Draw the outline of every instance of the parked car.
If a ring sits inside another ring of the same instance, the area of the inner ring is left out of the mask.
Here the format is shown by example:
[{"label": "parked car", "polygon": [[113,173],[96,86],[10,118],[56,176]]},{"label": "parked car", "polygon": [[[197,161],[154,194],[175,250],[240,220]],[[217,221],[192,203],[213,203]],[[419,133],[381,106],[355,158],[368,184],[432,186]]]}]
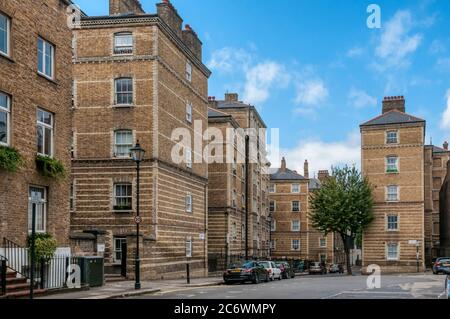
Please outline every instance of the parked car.
[{"label": "parked car", "polygon": [[450,257],[440,257],[442,258],[437,258],[435,262],[434,263],[432,270],[435,275],[442,273],[446,274],[447,273],[450,271]]},{"label": "parked car", "polygon": [[281,270],[281,274],[283,279],[291,279],[295,277],[295,273],[293,268],[292,268],[288,262],[275,262],[276,266]]},{"label": "parked car", "polygon": [[309,273],[310,274],[323,274],[321,275],[327,274],[327,270],[324,264],[319,262],[314,262],[310,264]]},{"label": "parked car", "polygon": [[331,275],[331,273],[335,274],[333,273],[338,273],[343,274],[344,272],[343,266],[340,264],[332,264],[329,266],[329,270],[328,270]]},{"label": "parked car", "polygon": [[269,274],[270,280],[274,281],[276,279],[281,280],[282,278],[281,270],[277,267],[273,261],[260,261],[262,262],[258,262],[263,265],[266,270],[267,270]]},{"label": "parked car", "polygon": [[240,283],[251,282],[258,285],[261,281],[268,282],[270,279],[269,274],[262,264],[254,261],[247,261],[249,262],[238,263],[232,264],[224,273],[223,278],[225,283],[227,284],[239,282]]},{"label": "parked car", "polygon": [[305,271],[305,262],[303,261],[295,261],[293,267],[295,272],[301,273]]}]

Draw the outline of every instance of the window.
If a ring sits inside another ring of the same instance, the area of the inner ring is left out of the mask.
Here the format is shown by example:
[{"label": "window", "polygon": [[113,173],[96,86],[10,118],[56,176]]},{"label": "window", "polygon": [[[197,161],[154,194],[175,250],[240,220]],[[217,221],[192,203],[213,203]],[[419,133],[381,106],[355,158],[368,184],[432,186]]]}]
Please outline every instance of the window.
[{"label": "window", "polygon": [[192,80],[192,66],[190,62],[187,62],[186,65],[186,81],[187,79],[190,83]]},{"label": "window", "polygon": [[326,248],[327,244],[327,242],[326,238],[320,238],[319,241],[319,247],[322,248]]},{"label": "window", "polygon": [[190,148],[186,147],[185,157],[186,163],[187,168],[192,168],[192,150]]},{"label": "window", "polygon": [[131,155],[130,149],[133,147],[133,135],[131,130],[120,130],[115,132],[114,156],[120,158],[129,158]]},{"label": "window", "polygon": [[293,201],[292,204],[292,211],[295,212],[300,212],[300,202],[298,201]]},{"label": "window", "polygon": [[38,40],[38,73],[39,73],[53,80],[54,66],[54,52],[55,50],[53,45],[39,37]]},{"label": "window", "polygon": [[246,205],[245,200],[245,195],[243,194],[241,195],[242,207],[245,207],[245,203]]},{"label": "window", "polygon": [[4,54],[9,56],[10,38],[10,19],[6,16],[0,13],[0,53]]},{"label": "window", "polygon": [[133,104],[133,82],[132,78],[120,78],[115,80],[115,104],[119,106],[128,106]]},{"label": "window", "polygon": [[399,247],[397,243],[391,243],[387,245],[387,260],[391,260],[393,261],[398,260],[398,255],[399,251],[398,250]]},{"label": "window", "polygon": [[193,108],[191,103],[188,102],[186,105],[186,120],[188,123],[192,123],[193,118],[192,115]]},{"label": "window", "polygon": [[396,215],[388,215],[387,218],[387,227],[388,231],[397,231],[398,229],[398,216]]},{"label": "window", "polygon": [[192,237],[187,237],[186,242],[186,256],[187,258],[191,258],[193,254],[193,242]]},{"label": "window", "polygon": [[291,242],[291,246],[292,250],[296,251],[300,250],[300,240],[296,239],[293,239]]},{"label": "window", "polygon": [[275,201],[270,201],[269,206],[269,211],[271,212],[275,212],[276,208],[276,204]]},{"label": "window", "polygon": [[390,156],[386,158],[387,166],[387,173],[396,173],[399,171],[398,168],[398,157],[394,156]]},{"label": "window", "polygon": [[126,238],[119,237],[115,237],[114,240],[114,263],[120,263],[122,262],[123,254],[123,248],[125,248],[124,245],[126,245]]},{"label": "window", "polygon": [[327,255],[325,254],[320,254],[319,257],[320,262],[322,263],[326,263],[327,259]]},{"label": "window", "polygon": [[74,208],[75,204],[74,206],[75,194],[74,185],[73,182],[70,186],[70,211],[74,211]]},{"label": "window", "polygon": [[45,233],[46,231],[47,202],[47,192],[45,188],[37,187],[32,186],[29,190],[29,205],[28,228],[29,232],[32,232],[32,226],[33,214],[35,217],[35,231],[38,233]]},{"label": "window", "polygon": [[132,54],[133,52],[133,37],[131,33],[119,33],[114,35],[114,54]]},{"label": "window", "polygon": [[127,211],[132,210],[132,185],[130,184],[116,184],[114,187],[114,210],[119,211]]},{"label": "window", "polygon": [[300,193],[300,185],[298,184],[292,184],[291,188],[291,192],[294,193]]},{"label": "window", "polygon": [[236,190],[233,190],[232,197],[232,207],[235,208],[237,207],[237,195]]},{"label": "window", "polygon": [[398,201],[398,186],[388,186],[387,189],[387,201]]},{"label": "window", "polygon": [[9,96],[5,94],[0,92],[0,145],[9,145],[10,141],[9,142],[10,130],[10,100]]},{"label": "window", "polygon": [[193,198],[192,194],[187,194],[186,199],[186,212],[191,213],[193,212]]},{"label": "window", "polygon": [[39,155],[51,157],[53,156],[53,126],[54,128],[53,114],[43,110],[39,109],[37,111],[37,151]]},{"label": "window", "polygon": [[231,235],[233,240],[237,240],[237,226],[236,222],[233,222],[232,227],[232,235]]},{"label": "window", "polygon": [[270,184],[269,187],[269,193],[275,193],[276,191],[276,185],[274,184]]},{"label": "window", "polygon": [[271,240],[270,243],[270,249],[272,250],[276,250],[276,240]]},{"label": "window", "polygon": [[398,142],[398,132],[396,131],[388,131],[386,135],[386,143],[389,144],[397,144]]},{"label": "window", "polygon": [[276,221],[277,220],[273,219],[271,221],[271,231],[274,232],[276,231]]},{"label": "window", "polygon": [[299,220],[295,220],[291,222],[291,231],[296,232],[300,232],[300,222]]}]

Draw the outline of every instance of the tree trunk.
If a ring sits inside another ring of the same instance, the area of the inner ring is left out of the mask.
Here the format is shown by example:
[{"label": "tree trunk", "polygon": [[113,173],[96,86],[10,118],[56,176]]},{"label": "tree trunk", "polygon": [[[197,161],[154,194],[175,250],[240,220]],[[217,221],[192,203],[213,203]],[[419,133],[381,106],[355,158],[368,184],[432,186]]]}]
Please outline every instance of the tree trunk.
[{"label": "tree trunk", "polygon": [[351,276],[352,275],[352,271],[350,259],[350,237],[344,234],[341,234],[342,240],[343,240],[344,248],[346,259],[347,275]]}]

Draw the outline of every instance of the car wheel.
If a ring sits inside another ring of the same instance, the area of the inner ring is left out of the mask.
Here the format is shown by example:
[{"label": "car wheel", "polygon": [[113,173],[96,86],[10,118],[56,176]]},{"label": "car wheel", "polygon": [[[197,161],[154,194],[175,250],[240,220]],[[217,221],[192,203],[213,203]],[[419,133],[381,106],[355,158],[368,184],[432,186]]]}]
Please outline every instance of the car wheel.
[{"label": "car wheel", "polygon": [[[268,273],[266,276],[266,280],[265,281],[266,283],[270,281],[270,277]],[[272,279],[273,281],[273,278]]]}]

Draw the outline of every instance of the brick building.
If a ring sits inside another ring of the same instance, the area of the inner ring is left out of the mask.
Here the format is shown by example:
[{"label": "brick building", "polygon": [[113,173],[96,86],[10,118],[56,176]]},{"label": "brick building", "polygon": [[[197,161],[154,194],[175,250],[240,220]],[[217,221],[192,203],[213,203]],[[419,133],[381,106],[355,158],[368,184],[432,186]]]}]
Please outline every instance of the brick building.
[{"label": "brick building", "polygon": [[406,114],[405,101],[404,97],[386,97],[383,102],[383,110],[381,115],[361,125],[362,143],[362,172],[374,186],[374,194],[375,204],[374,211],[375,219],[364,234],[363,239],[363,266],[374,264],[380,265],[383,271],[417,271],[417,253],[418,251],[419,269],[423,270],[427,261],[432,258],[432,253],[439,230],[438,222],[439,198],[439,192],[445,176],[445,164],[449,154],[447,150],[432,146],[425,145],[425,120]]},{"label": "brick building", "polygon": [[280,169],[273,169],[270,176],[269,199],[270,210],[272,214],[271,231],[271,256],[276,259],[282,258],[290,259],[328,262],[326,263],[338,262],[339,251],[337,250],[339,241],[335,239],[333,233],[326,236],[312,227],[309,215],[310,214],[309,203],[310,193],[320,188],[321,181],[329,176],[328,171],[319,171],[319,179],[309,177],[309,163],[305,160],[304,167],[304,176],[287,168],[285,159],[283,158]]},{"label": "brick building", "polygon": [[[157,14],[145,14],[138,0],[110,0],[110,16],[82,17],[81,27],[74,32],[74,109],[73,134],[74,138],[73,181],[74,202],[71,218],[72,238],[82,238],[83,231],[98,234],[97,241],[105,244],[105,256],[108,271],[118,272],[125,257],[127,262],[127,276],[133,279],[134,255],[136,242],[134,216],[136,212],[136,170],[129,151],[138,140],[147,153],[145,161],[141,165],[140,204],[142,217],[141,264],[143,279],[184,277],[187,262],[191,263],[194,276],[206,275],[207,269],[207,163],[197,160],[199,156],[192,147],[196,133],[194,123],[207,127],[208,79],[210,72],[202,62],[202,43],[189,25],[182,28],[183,20],[169,1],[157,3]],[[171,135],[178,127],[188,134],[191,146],[186,144],[181,153],[182,160],[174,159],[171,153],[179,137]],[[187,251],[192,251],[192,258],[187,260]]]},{"label": "brick building", "polygon": [[[266,157],[266,126],[255,107],[239,101],[238,94],[230,93],[225,95],[225,100],[210,99],[210,110],[209,123],[210,127],[219,129],[223,132],[228,128],[246,130],[244,134],[251,136],[250,140],[248,176],[248,207],[249,211],[248,220],[248,252],[249,258],[269,258],[270,228],[270,217],[268,205],[268,183],[269,185],[268,163]],[[231,148],[235,151],[230,163],[219,164],[215,163],[209,165],[209,222],[208,226],[209,234],[209,253],[212,264],[218,263],[219,267],[231,259],[245,256],[246,225],[245,210],[246,203],[245,162],[245,139],[242,134],[240,138],[235,139]]]},{"label": "brick building", "polygon": [[[36,212],[36,232],[41,233],[50,233],[56,240],[60,248],[69,247],[69,211],[71,114],[72,70],[71,31],[67,23],[66,9],[72,2],[59,0],[0,0],[0,146],[3,151],[13,147],[21,155],[23,162],[18,171],[12,173],[0,168],[0,238],[7,238],[24,247],[31,227],[31,213]],[[67,177],[60,180],[42,176],[36,164],[37,155],[58,160],[63,164]]]}]

